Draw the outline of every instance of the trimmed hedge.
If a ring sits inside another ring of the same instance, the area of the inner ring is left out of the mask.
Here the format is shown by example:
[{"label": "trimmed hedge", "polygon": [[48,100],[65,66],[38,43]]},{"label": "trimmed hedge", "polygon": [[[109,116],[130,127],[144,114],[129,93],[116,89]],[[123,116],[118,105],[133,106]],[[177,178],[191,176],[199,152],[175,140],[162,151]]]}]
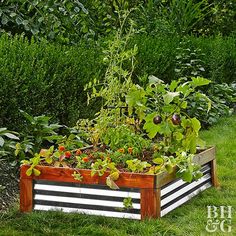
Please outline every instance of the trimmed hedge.
[{"label": "trimmed hedge", "polygon": [[45,42],[37,43],[28,41],[19,37],[11,38],[5,35],[0,38],[0,112],[0,127],[5,126],[18,131],[24,124],[24,120],[19,111],[19,108],[33,115],[37,115],[46,114],[51,116],[61,123],[69,125],[74,125],[78,118],[91,116],[94,110],[86,107],[86,93],[83,91],[85,83],[89,80],[100,75],[102,68],[100,64],[100,48],[93,43],[80,45],[75,47],[71,47],[49,44]]},{"label": "trimmed hedge", "polygon": [[[34,41],[29,42],[21,37],[16,37],[12,38],[6,35],[1,35],[0,41],[0,127],[5,126],[10,129],[19,130],[24,126],[24,120],[19,112],[19,108],[33,115],[39,115],[44,114],[49,115],[62,124],[70,125],[74,125],[78,118],[91,117],[99,108],[98,104],[94,102],[89,108],[86,104],[87,96],[83,90],[84,85],[95,78],[102,78],[105,70],[102,51],[105,46],[104,42],[82,42],[76,46],[65,46],[53,44],[49,44],[46,42],[35,43]],[[176,77],[175,70],[176,56],[178,53],[177,47],[182,39],[175,37],[152,37],[144,35],[136,35],[130,45],[137,44],[139,49],[139,53],[136,57],[136,68],[134,72],[134,78],[145,75],[154,75],[168,82]],[[200,38],[188,37],[193,48],[200,48],[204,54],[203,58],[206,77],[218,82],[233,82],[236,78],[236,39],[219,37],[213,38]]]},{"label": "trimmed hedge", "polygon": [[229,83],[236,81],[236,38],[231,37],[225,38],[221,37],[209,38],[205,38],[187,37],[184,39],[176,37],[158,37],[154,38],[149,36],[139,36],[134,39],[133,43],[138,44],[139,52],[136,58],[137,60],[137,66],[135,72],[136,75],[153,74],[165,81],[170,81],[176,78],[175,68],[176,64],[176,56],[179,54],[177,49],[180,45],[181,41],[185,40],[190,42],[190,47],[196,49],[201,49],[201,53],[203,54],[202,58],[205,70],[204,76],[207,78],[220,83],[224,82]]}]

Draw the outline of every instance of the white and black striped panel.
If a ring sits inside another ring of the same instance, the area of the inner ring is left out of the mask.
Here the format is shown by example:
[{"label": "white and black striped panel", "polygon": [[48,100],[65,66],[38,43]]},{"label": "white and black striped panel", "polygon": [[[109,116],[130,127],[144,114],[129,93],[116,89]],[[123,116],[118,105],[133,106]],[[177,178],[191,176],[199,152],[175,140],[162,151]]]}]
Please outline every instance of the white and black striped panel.
[{"label": "white and black striped panel", "polygon": [[203,175],[199,180],[191,182],[192,183],[187,183],[180,179],[177,179],[162,187],[161,190],[161,216],[163,216],[174,209],[186,202],[198,194],[202,191],[212,186],[211,179],[211,165],[212,164],[208,163],[204,165],[203,165],[201,170],[203,174]]},{"label": "white and black striped panel", "polygon": [[[34,210],[61,210],[65,212],[75,212],[93,215],[100,215],[114,217],[124,218],[141,219],[140,206],[140,190],[136,189],[127,188],[123,188],[116,190],[111,189],[106,186],[96,185],[85,185],[73,183],[53,182],[42,180],[34,180],[33,196]],[[132,201],[133,209],[124,209],[123,200],[128,197],[132,197]]]}]

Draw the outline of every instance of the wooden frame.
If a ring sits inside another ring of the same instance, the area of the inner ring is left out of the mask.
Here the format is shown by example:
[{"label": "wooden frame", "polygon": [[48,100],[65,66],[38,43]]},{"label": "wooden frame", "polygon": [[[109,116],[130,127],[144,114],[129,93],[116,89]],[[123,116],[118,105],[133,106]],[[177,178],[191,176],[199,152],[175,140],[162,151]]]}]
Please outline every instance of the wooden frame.
[{"label": "wooden frame", "polygon": [[[129,188],[133,195],[137,196],[136,210],[133,210],[133,216],[128,210],[123,217],[140,219],[151,218],[159,218],[185,202],[205,189],[211,186],[217,187],[218,183],[216,173],[215,148],[213,147],[201,152],[194,157],[194,162],[200,164],[205,175],[198,181],[193,182],[189,184],[175,178],[176,169],[171,175],[165,172],[155,175],[124,172],[120,173],[119,179],[115,182],[123,191],[129,195]],[[74,169],[70,168],[43,166],[37,166],[36,168],[41,171],[40,176],[27,176],[26,172],[29,166],[22,164],[20,178],[20,208],[21,212],[29,212],[37,208],[34,204],[43,200],[37,200],[38,196],[44,197],[44,202],[48,203],[48,198],[51,202],[50,194],[51,188],[55,187],[54,198],[56,198],[56,194],[62,194],[56,189],[65,188],[71,189],[74,191],[78,189],[82,190],[87,187],[92,191],[91,185],[94,189],[91,195],[82,195],[85,196],[90,196],[94,199],[88,200],[96,205],[97,209],[101,209],[102,214],[103,210],[97,202],[103,202],[98,199],[106,196],[94,196],[99,192],[99,188],[104,189],[106,184],[106,178],[109,174],[109,171],[100,177],[96,175],[91,178],[91,171],[83,169],[77,171],[84,177],[81,183],[73,178]],[[76,193],[68,193],[75,202],[70,204],[63,203],[68,212],[71,208],[80,210],[81,205],[80,194],[78,198],[74,197]],[[108,208],[107,215],[122,217],[122,213],[114,212],[105,205],[104,209]],[[45,189],[37,190],[36,186],[44,186],[48,182],[51,186],[48,193]],[[112,193],[110,199],[117,197],[121,201],[119,196],[113,195],[112,191],[118,191],[107,189],[101,191],[107,191],[109,194]],[[95,210],[91,209],[92,215],[93,213],[99,214],[100,210]],[[121,202],[114,202],[116,206],[121,204]],[[57,197],[62,200],[67,197]],[[82,204],[82,209],[86,208]],[[132,191],[136,191],[134,194]],[[116,209],[114,206],[112,209]]]}]

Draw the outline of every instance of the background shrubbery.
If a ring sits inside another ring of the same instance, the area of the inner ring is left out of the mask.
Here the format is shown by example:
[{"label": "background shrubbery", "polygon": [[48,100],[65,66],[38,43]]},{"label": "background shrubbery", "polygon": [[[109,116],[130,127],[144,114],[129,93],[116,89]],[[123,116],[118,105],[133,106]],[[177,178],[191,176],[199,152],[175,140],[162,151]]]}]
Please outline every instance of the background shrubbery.
[{"label": "background shrubbery", "polygon": [[[17,36],[13,38],[3,34],[0,39],[0,81],[1,85],[0,90],[0,127],[5,126],[11,129],[20,130],[24,124],[23,118],[18,109],[24,110],[33,115],[47,114],[51,116],[56,120],[63,124],[70,125],[74,125],[78,118],[91,117],[98,108],[98,104],[92,104],[88,108],[86,104],[87,95],[84,91],[84,85],[95,78],[102,78],[104,74],[103,51],[107,46],[102,40],[98,41],[80,42],[80,44],[73,46],[65,46],[58,44],[49,44],[45,41],[39,42],[29,41],[21,37]],[[218,37],[206,38],[201,37],[197,38],[191,36],[183,38],[179,37],[136,35],[129,44],[130,48],[136,43],[139,51],[136,57],[136,65],[133,77],[141,83],[145,83],[147,75],[154,75],[163,80],[168,82],[181,76],[177,71],[179,64],[183,67],[197,57],[201,66],[204,70],[200,75],[219,83],[225,82],[232,83],[236,77],[236,50],[235,52],[236,39],[232,37],[223,38],[219,36]],[[180,58],[182,50],[187,50],[187,55],[193,55],[188,58]],[[188,66],[187,70],[193,71],[196,63]],[[183,41],[188,42],[183,45]],[[188,73],[185,69],[184,74]],[[196,50],[195,55],[192,53]],[[140,77],[143,78],[140,82]]]},{"label": "background shrubbery", "polygon": [[0,38],[0,107],[0,126],[6,126],[12,129],[17,130],[21,129],[23,124],[23,117],[18,110],[21,109],[35,115],[48,114],[64,124],[74,124],[79,116],[90,116],[93,110],[86,107],[86,94],[83,92],[85,83],[91,78],[97,77],[102,69],[100,66],[100,57],[101,53],[99,48],[92,43],[88,44],[81,44],[75,47],[69,47],[58,45],[49,44],[45,42],[37,43],[28,41],[20,37],[10,38],[5,35]]},{"label": "background shrubbery", "polygon": [[83,38],[92,39],[106,36],[119,27],[118,9],[123,10],[137,9],[132,14],[132,18],[136,23],[137,27],[148,35],[165,34],[172,32],[182,35],[193,34],[199,36],[203,36],[216,35],[220,34],[226,36],[236,32],[236,2],[231,0],[164,0],[160,1],[154,0],[142,1],[134,0],[95,0],[91,1],[83,0],[66,0],[62,1],[58,0],[53,1],[49,0],[1,0],[0,17],[0,30],[14,34],[24,33],[29,37],[33,36],[40,40],[43,38],[55,42],[67,44],[74,44],[78,42],[78,38],[85,37]]}]

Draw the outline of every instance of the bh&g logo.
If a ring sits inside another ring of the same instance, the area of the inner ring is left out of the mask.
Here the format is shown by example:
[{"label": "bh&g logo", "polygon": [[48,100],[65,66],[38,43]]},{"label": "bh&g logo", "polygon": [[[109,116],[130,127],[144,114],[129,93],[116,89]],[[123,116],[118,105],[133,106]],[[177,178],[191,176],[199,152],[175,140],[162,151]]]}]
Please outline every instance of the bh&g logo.
[{"label": "bh&g logo", "polygon": [[206,228],[207,232],[212,233],[217,231],[218,230],[222,231],[223,232],[231,232],[232,228],[231,224],[232,214],[232,206],[218,206],[220,207],[214,206],[207,206],[207,212],[208,214],[207,219],[208,217]]}]

